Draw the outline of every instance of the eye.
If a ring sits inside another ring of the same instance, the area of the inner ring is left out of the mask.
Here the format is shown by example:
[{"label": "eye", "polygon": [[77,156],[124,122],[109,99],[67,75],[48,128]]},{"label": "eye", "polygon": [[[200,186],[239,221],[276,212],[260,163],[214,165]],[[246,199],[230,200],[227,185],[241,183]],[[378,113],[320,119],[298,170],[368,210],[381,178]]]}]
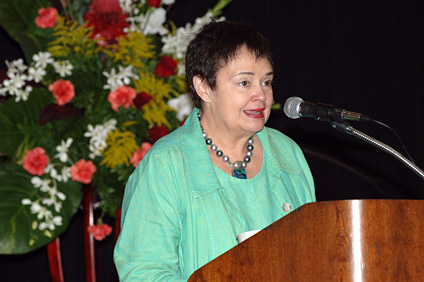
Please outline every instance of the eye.
[{"label": "eye", "polygon": [[241,81],[239,84],[240,86],[245,87],[249,86],[249,82],[247,81]]},{"label": "eye", "polygon": [[263,82],[263,85],[266,86],[271,87],[273,83],[273,80],[267,80]]}]

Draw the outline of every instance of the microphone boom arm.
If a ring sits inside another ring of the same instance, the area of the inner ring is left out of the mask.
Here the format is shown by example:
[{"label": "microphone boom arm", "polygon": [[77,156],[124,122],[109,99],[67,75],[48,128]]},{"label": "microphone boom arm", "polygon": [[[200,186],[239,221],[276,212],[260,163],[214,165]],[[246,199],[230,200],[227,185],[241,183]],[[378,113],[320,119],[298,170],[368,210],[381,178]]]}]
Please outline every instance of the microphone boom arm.
[{"label": "microphone boom arm", "polygon": [[346,122],[341,122],[333,121],[331,123],[332,127],[343,133],[347,133],[360,139],[382,150],[391,155],[400,161],[424,180],[424,171],[400,153],[384,143],[358,130],[354,128]]}]

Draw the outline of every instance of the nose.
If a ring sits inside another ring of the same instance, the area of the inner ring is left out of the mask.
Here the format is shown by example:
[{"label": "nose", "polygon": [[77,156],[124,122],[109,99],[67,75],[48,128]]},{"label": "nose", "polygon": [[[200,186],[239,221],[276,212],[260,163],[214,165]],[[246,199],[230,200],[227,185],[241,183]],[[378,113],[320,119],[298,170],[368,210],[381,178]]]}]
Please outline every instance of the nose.
[{"label": "nose", "polygon": [[259,101],[263,102],[267,100],[267,90],[268,92],[270,91],[269,89],[265,89],[263,86],[259,85],[259,86],[255,88],[252,97],[253,101]]}]

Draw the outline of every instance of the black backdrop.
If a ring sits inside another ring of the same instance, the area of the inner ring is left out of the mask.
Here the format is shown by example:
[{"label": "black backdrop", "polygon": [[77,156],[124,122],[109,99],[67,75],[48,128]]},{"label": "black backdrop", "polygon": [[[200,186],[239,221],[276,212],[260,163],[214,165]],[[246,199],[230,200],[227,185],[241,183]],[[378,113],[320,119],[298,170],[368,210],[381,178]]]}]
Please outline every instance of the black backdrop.
[{"label": "black backdrop", "polygon": [[[424,104],[424,16],[419,1],[345,1],[265,0],[261,1],[245,0],[234,0],[225,10],[225,18],[248,22],[254,25],[271,40],[275,57],[275,100],[283,105],[287,97],[298,96],[309,102],[322,102],[365,114],[394,128],[401,137],[417,165],[424,168],[424,137],[422,108]],[[315,179],[317,200],[325,200],[378,198],[383,199],[424,199],[424,181],[393,157],[354,137],[337,132],[327,123],[305,118],[296,120],[289,119],[280,111],[274,111],[267,125],[276,128],[293,138],[303,149]],[[46,251],[42,248],[30,254],[15,256],[0,256],[0,281],[50,281]],[[62,236],[62,253],[66,281],[85,281],[82,236],[82,212],[78,212],[70,227]],[[210,0],[179,0],[168,15],[179,26],[192,21],[217,2]],[[113,237],[97,243],[98,281],[116,281],[117,277],[112,261]],[[374,123],[352,123],[353,127],[391,146],[402,154],[406,154],[396,137],[388,130]],[[19,48],[1,30],[0,65],[4,69],[4,59],[14,59],[21,56]]]}]

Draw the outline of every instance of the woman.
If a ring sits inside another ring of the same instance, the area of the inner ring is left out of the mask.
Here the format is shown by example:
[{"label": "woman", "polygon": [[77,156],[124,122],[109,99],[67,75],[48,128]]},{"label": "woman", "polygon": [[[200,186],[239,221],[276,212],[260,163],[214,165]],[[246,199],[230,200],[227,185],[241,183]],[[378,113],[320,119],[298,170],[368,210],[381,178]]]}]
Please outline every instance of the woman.
[{"label": "woman", "polygon": [[250,26],[234,22],[215,22],[205,25],[188,46],[186,60],[186,72],[195,108],[182,127],[159,140],[149,151],[128,181],[123,202],[122,228],[115,250],[115,261],[120,279],[127,281],[186,281],[194,271],[231,248],[237,245],[237,235],[247,231],[262,229],[305,203],[315,201],[313,181],[309,168],[299,147],[290,139],[278,131],[263,126],[269,117],[273,100],[272,82],[273,76],[273,65],[271,49],[267,40]]}]

